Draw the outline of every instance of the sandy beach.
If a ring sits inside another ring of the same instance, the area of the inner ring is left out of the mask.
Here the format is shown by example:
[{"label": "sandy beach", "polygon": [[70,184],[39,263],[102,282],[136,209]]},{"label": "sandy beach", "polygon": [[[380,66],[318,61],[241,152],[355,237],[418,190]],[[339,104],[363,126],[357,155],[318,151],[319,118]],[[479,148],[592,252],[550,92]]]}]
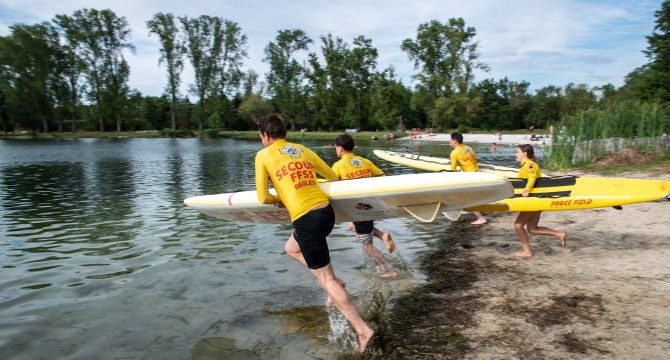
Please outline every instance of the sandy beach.
[{"label": "sandy beach", "polygon": [[[394,310],[401,327],[412,330],[388,337],[385,352],[393,358],[450,359],[667,359],[670,352],[670,245],[670,202],[661,200],[625,206],[622,211],[611,208],[543,213],[540,225],[567,231],[568,240],[566,248],[561,248],[557,239],[547,236],[531,235],[532,258],[522,259],[512,255],[521,248],[512,225],[517,213],[488,213],[486,225],[469,225],[475,217],[468,213],[453,225],[448,239],[424,261],[430,283],[407,299],[401,299]],[[403,314],[418,312],[412,321],[400,320]],[[645,177],[645,174],[624,174],[620,177]],[[670,181],[670,173],[663,178]]]}]

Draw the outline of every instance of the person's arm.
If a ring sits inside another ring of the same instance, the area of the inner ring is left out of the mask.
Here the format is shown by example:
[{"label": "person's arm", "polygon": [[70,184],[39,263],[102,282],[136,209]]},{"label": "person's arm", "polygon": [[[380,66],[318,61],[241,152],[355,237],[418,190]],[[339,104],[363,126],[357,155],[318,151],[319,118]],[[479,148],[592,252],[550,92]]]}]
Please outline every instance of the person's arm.
[{"label": "person's arm", "polygon": [[451,165],[451,171],[456,171],[456,168],[458,163],[458,159],[456,149],[455,149],[450,152]]},{"label": "person's arm", "polygon": [[339,180],[339,176],[314,152],[308,149],[311,153],[314,158],[315,172],[328,180]]},{"label": "person's arm", "polygon": [[338,179],[342,179],[340,172],[338,168],[340,168],[340,161],[338,161],[334,163],[331,169],[338,175]]},{"label": "person's arm", "polygon": [[268,184],[269,186],[269,175],[266,169],[263,161],[262,156],[260,152],[256,154],[255,163],[255,181],[258,199],[260,203],[265,204],[273,204],[279,202],[279,198],[269,193]]},{"label": "person's arm", "polygon": [[534,186],[537,180],[538,175],[537,174],[536,170],[534,167],[538,165],[533,165],[533,163],[528,164],[527,175],[527,183],[522,194],[525,197],[529,195],[530,191]]}]

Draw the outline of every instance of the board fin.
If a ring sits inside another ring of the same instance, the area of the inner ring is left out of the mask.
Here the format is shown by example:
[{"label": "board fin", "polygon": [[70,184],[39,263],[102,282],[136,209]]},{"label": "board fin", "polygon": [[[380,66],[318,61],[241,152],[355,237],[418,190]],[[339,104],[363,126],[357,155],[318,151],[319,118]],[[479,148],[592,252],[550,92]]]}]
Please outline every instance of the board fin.
[{"label": "board fin", "polygon": [[406,206],[402,206],[402,208],[415,218],[423,222],[432,222],[436,217],[441,207],[441,202],[434,203],[429,203],[421,204]]},{"label": "board fin", "polygon": [[616,205],[618,206],[612,206],[613,208],[617,210],[621,210],[623,209],[621,205]]},{"label": "board fin", "polygon": [[442,214],[450,220],[453,221],[457,221],[460,217],[462,213],[462,210],[458,209],[460,210],[455,210],[442,212]]}]

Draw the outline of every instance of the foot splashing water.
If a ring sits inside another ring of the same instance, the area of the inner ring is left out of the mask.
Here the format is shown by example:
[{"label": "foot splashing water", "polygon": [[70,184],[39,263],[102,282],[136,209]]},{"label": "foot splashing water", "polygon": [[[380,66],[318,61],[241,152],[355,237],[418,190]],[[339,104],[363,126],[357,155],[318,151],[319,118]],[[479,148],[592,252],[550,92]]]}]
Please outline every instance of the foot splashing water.
[{"label": "foot splashing water", "polygon": [[358,348],[358,338],[346,319],[337,309],[334,305],[326,306],[330,327],[330,331],[328,335],[328,339],[330,343],[335,345],[338,349],[346,351],[355,350]]}]

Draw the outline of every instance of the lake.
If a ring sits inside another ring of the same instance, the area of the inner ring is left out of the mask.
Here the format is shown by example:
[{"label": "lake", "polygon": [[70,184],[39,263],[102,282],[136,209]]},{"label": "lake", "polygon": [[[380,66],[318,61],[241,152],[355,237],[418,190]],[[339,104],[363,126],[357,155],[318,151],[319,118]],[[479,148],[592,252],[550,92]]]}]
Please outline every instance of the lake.
[{"label": "lake", "polygon": [[[217,359],[227,356],[238,359],[331,358],[351,347],[351,334],[338,314],[324,309],[325,296],[309,271],[284,254],[283,247],[292,226],[231,222],[202,215],[182,204],[183,199],[190,196],[254,189],[254,155],[261,147],[260,141],[225,139],[122,139],[0,140],[0,359],[83,359],[106,358],[181,359]],[[402,273],[397,279],[382,279],[343,224],[337,224],[328,240],[335,273],[345,281],[359,308],[364,310],[373,299],[391,304],[394,298],[422,282],[423,278],[416,260],[448,232],[450,221],[443,219],[425,225],[411,218],[376,221],[376,227],[393,233],[398,251],[386,258]],[[447,143],[397,140],[391,143],[381,141],[360,142],[355,152],[372,160],[388,175],[415,172],[410,169],[388,163],[373,156],[372,149],[378,148],[447,157],[450,149]],[[485,145],[475,146],[481,162],[514,166],[514,148],[499,145],[496,153],[491,153]],[[303,142],[330,164],[337,160],[334,149],[319,141]],[[375,239],[377,247],[384,250],[383,244]]]}]

